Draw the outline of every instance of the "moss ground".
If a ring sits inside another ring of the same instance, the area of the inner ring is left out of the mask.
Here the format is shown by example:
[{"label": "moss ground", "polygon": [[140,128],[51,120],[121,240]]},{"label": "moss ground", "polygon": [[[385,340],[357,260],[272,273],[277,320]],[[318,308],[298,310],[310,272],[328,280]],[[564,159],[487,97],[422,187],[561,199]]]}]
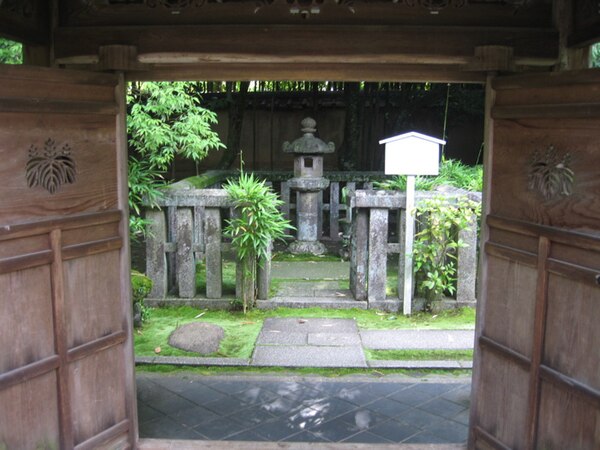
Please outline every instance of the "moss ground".
[{"label": "moss ground", "polygon": [[225,336],[218,351],[210,356],[249,358],[252,353],[256,339],[266,317],[329,318],[346,318],[355,319],[360,329],[472,329],[474,325],[475,311],[470,308],[450,310],[434,315],[427,313],[418,313],[408,317],[371,310],[361,310],[357,309],[341,310],[314,308],[299,309],[281,308],[273,310],[252,310],[245,315],[240,312],[218,311],[210,311],[186,306],[170,308],[151,308],[148,321],[144,324],[143,328],[135,332],[135,350],[138,355],[155,355],[158,347],[162,356],[193,356],[194,354],[173,348],[168,345],[168,338],[171,332],[179,326],[194,321],[204,321],[220,326],[225,330]]}]

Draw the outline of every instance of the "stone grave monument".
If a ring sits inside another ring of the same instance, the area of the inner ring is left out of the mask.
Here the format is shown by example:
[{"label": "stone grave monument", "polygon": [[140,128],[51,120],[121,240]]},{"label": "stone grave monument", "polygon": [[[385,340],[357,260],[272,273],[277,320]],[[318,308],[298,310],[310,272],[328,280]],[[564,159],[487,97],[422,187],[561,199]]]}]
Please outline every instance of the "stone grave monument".
[{"label": "stone grave monument", "polygon": [[334,152],[334,146],[333,142],[326,143],[314,135],[316,131],[316,121],[308,117],[301,121],[303,136],[290,143],[286,141],[283,145],[283,152],[295,154],[294,169],[294,177],[289,182],[290,188],[298,192],[296,209],[297,221],[297,239],[291,243],[288,249],[291,253],[298,254],[307,253],[316,255],[323,254],[326,250],[324,245],[319,240],[318,232],[319,210],[321,206],[319,200],[321,192],[329,186],[329,180],[323,177],[323,155]]}]

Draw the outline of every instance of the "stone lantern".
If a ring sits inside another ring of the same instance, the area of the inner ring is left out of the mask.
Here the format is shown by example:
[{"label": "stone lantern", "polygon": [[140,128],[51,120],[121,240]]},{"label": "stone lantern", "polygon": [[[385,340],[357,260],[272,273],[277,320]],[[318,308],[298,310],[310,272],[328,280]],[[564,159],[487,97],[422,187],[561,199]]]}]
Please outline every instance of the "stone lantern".
[{"label": "stone lantern", "polygon": [[325,246],[318,240],[319,200],[319,193],[329,186],[329,180],[323,177],[323,155],[327,153],[333,153],[335,145],[331,142],[327,143],[314,136],[316,129],[316,121],[311,118],[305,118],[301,123],[303,136],[290,143],[284,141],[283,152],[295,154],[294,167],[294,177],[289,182],[290,188],[298,192],[298,197],[296,209],[297,219],[297,240],[291,243],[288,249],[291,253],[299,254],[306,253],[317,255],[325,252]]}]

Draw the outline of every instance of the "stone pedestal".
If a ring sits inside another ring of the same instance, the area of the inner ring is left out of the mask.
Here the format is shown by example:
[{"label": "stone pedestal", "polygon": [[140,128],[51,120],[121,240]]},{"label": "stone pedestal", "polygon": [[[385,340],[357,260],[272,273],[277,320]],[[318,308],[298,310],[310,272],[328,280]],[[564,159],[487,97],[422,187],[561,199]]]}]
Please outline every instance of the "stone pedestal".
[{"label": "stone pedestal", "polygon": [[318,255],[326,251],[325,246],[319,241],[320,219],[320,198],[324,189],[328,187],[330,181],[323,177],[323,154],[334,152],[333,142],[328,144],[314,136],[316,129],[316,123],[312,118],[307,118],[302,121],[302,131],[304,135],[291,143],[285,142],[283,148],[284,152],[290,152],[296,155],[294,163],[294,177],[289,182],[289,186],[298,193],[296,209],[297,223],[297,240],[291,243],[287,250],[296,254],[306,253]]}]

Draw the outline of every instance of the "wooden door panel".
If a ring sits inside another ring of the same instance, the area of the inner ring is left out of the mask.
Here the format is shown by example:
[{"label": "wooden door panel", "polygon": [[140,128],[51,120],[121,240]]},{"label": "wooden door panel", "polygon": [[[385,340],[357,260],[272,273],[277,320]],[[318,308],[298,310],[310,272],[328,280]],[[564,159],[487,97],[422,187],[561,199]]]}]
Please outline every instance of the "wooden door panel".
[{"label": "wooden door panel", "polygon": [[[527,371],[518,365],[510,365],[504,364],[503,357],[492,351],[488,351],[482,354],[482,370],[480,382],[481,389],[486,395],[477,395],[474,399],[474,406],[480,412],[478,423],[481,430],[492,436],[510,448],[518,449],[523,447],[526,435],[527,397],[529,377]],[[475,448],[484,448],[487,441],[483,440]]]},{"label": "wooden door panel", "polygon": [[[518,119],[512,120],[496,120],[494,132],[494,163],[492,169],[492,177],[501,189],[492,190],[491,213],[500,216],[529,221],[533,223],[568,228],[584,228],[597,229],[600,222],[600,180],[590,166],[597,158],[598,121],[591,119]],[[536,150],[542,157],[550,147],[554,147],[558,159],[570,154],[570,167],[576,175],[572,195],[551,201],[543,201],[542,197],[528,188],[528,176]]]},{"label": "wooden door panel", "polygon": [[595,450],[600,448],[600,278],[600,179],[598,172],[600,129],[600,72],[586,71],[577,74],[567,73],[508,77],[494,80],[487,98],[493,100],[488,125],[486,168],[491,174],[484,232],[487,236],[483,251],[484,284],[479,306],[473,385],[474,401],[471,418],[470,449],[564,449]]},{"label": "wooden door panel", "polygon": [[587,401],[547,382],[542,382],[541,395],[540,413],[537,443],[536,450],[588,449],[597,449],[600,438],[600,415],[598,411],[598,405],[594,405]]},{"label": "wooden door panel", "polygon": [[[494,279],[502,279],[506,282],[501,285],[489,283],[487,296],[498,299],[493,303],[489,304],[485,312],[485,335],[497,342],[513,349],[526,356],[530,357],[533,339],[533,331],[529,325],[533,320],[533,303],[531,299],[531,292],[535,290],[537,278],[537,270],[522,263],[499,257],[490,256],[488,262],[488,272],[490,277]],[[503,320],[494,320],[501,317]]]},{"label": "wooden door panel", "polygon": [[543,363],[557,371],[591,386],[598,382],[598,357],[600,350],[594,343],[600,342],[600,291],[597,286],[586,285],[577,280],[572,280],[563,276],[551,274],[549,280],[547,321]]},{"label": "wooden door panel", "polygon": [[[0,148],[3,158],[0,171],[4,174],[14,174],[19,176],[3,177],[5,182],[2,190],[4,197],[0,202],[3,214],[15,221],[27,221],[35,217],[43,218],[52,215],[62,215],[117,208],[117,191],[115,141],[115,118],[113,101],[113,111],[109,114],[98,114],[93,111],[80,111],[75,108],[72,114],[30,113],[15,114],[10,112],[0,113],[0,142],[11,143]],[[52,146],[58,153],[67,148],[77,167],[76,182],[71,184],[62,184],[58,191],[60,195],[48,195],[42,198],[43,188],[30,189],[22,182],[26,175],[25,168],[30,150],[35,148],[41,157],[50,149],[49,140],[54,141]]]},{"label": "wooden door panel", "polygon": [[73,432],[75,445],[81,444],[106,430],[121,428],[121,433],[128,429],[126,409],[126,399],[123,395],[125,388],[122,374],[124,370],[122,357],[116,351],[99,351],[92,356],[74,361],[69,368],[70,391],[73,417]]},{"label": "wooden door panel", "polygon": [[[56,373],[52,371],[28,380],[23,381],[0,389],[0,420],[2,435],[2,443],[9,449],[28,449],[49,448],[54,449],[59,448],[60,436],[60,429],[57,411],[58,411],[57,379]],[[11,431],[10,435],[6,430]]]},{"label": "wooden door panel", "polygon": [[[0,365],[0,373],[8,372],[17,368],[54,355],[54,335],[52,323],[51,293],[46,289],[51,279],[49,267],[44,266],[0,275],[0,286],[4,287],[0,292],[0,316],[4,322],[0,333]],[[11,295],[12,292],[22,292],[20,296]]]},{"label": "wooden door panel", "polygon": [[83,344],[119,332],[124,328],[120,311],[114,307],[115,299],[119,299],[119,286],[115,283],[107,283],[105,279],[118,279],[119,273],[119,255],[117,250],[65,261],[64,266],[65,292],[65,308],[67,328],[67,347],[71,349]]},{"label": "wooden door panel", "polygon": [[0,66],[0,170],[3,182],[0,188],[0,360],[0,448],[122,449],[134,447],[137,440],[127,234],[126,151],[124,128],[124,86],[122,78],[111,75],[80,73],[55,69]]}]

